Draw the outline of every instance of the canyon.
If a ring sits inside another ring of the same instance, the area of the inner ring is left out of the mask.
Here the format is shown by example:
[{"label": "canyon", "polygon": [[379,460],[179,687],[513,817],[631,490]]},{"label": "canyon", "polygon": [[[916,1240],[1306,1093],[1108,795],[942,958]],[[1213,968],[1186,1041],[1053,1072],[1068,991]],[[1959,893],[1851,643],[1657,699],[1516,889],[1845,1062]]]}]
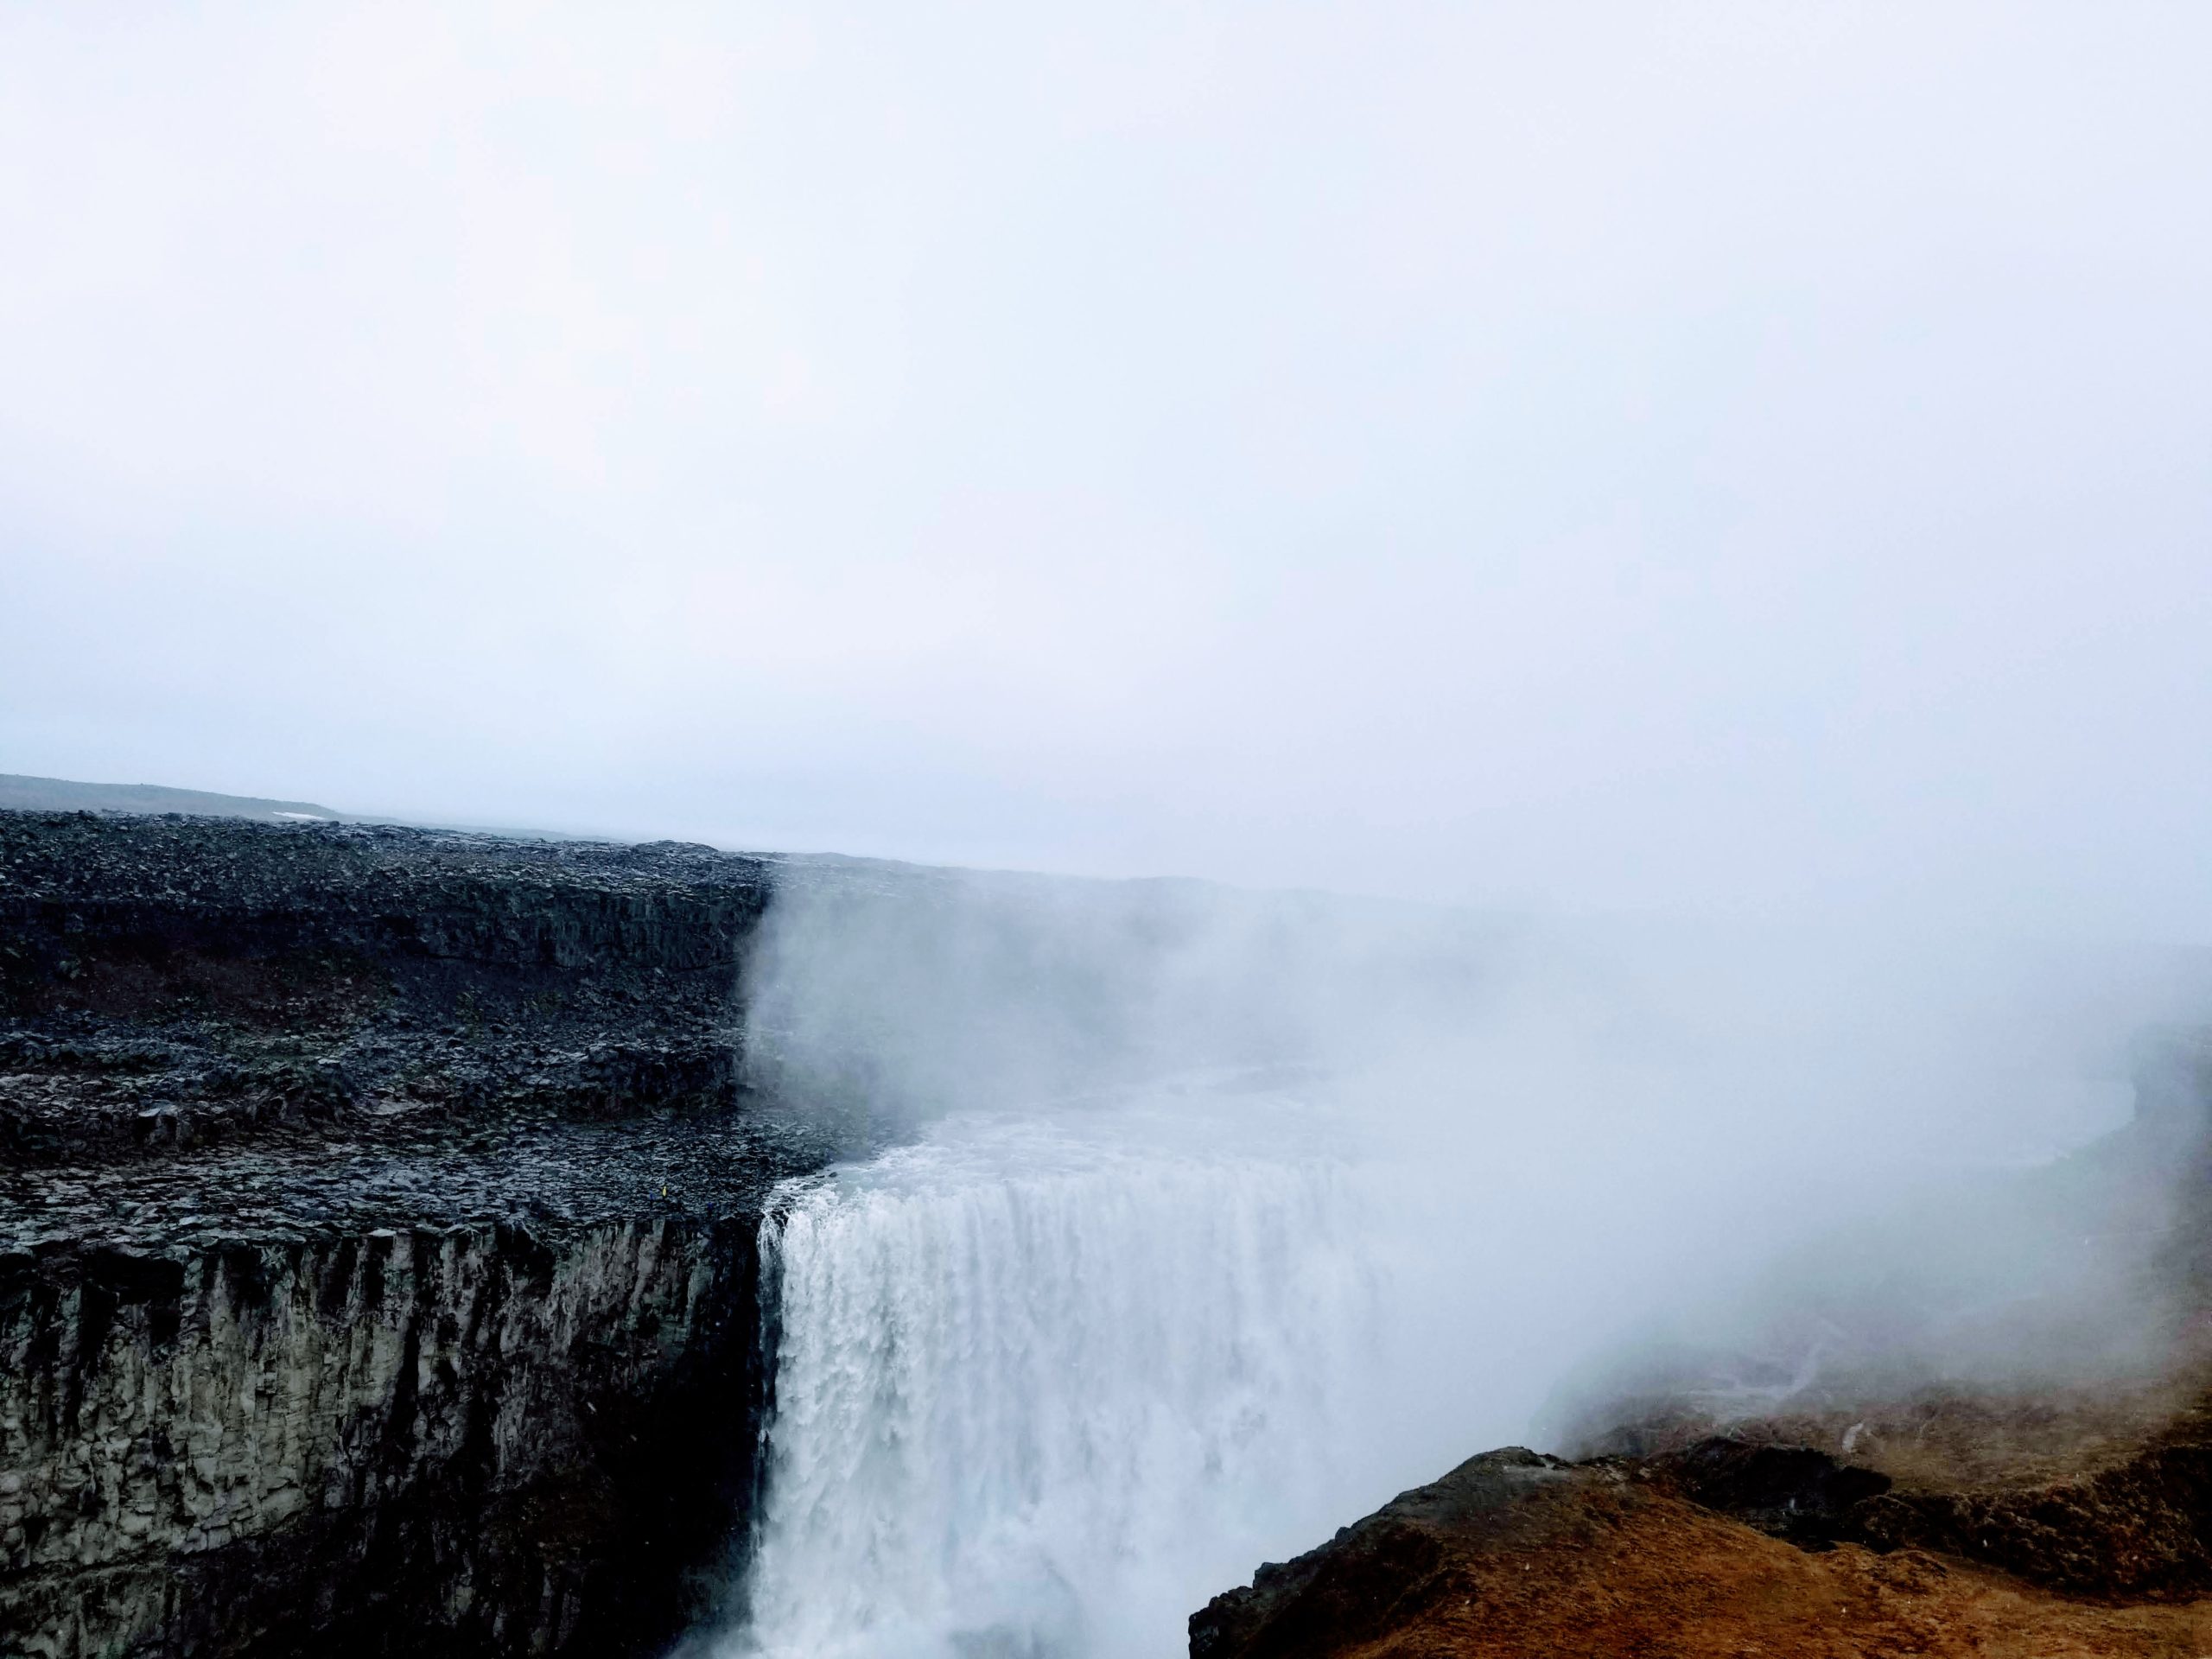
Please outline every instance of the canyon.
[{"label": "canyon", "polygon": [[[1461,1214],[1469,1169],[1491,1201],[1534,1142],[1429,1144],[1449,1119],[1408,1116],[1407,1164],[1376,1161],[1378,1122],[1321,1106],[1325,1065],[1428,1043],[1522,946],[1495,920],[1148,884],[1095,884],[285,817],[0,810],[0,1654],[31,1656],[540,1655],[1159,1652],[1193,1605],[1285,1543],[1294,1550],[1189,1617],[1193,1659],[1367,1654],[2193,1652],[2212,1626],[2212,1207],[2202,1204],[2211,1060],[2186,1029],[2144,1047],[2125,1126],[1992,1187],[1991,1248],[2040,1294],[1863,1297],[1789,1281],[1784,1312],[1821,1333],[1789,1360],[1716,1348],[1563,1381],[1545,1415],[1546,1451],[1488,1452],[1328,1536],[1408,1454],[1386,1432],[1425,1413],[1452,1433],[1457,1395],[1396,1394],[1394,1371],[1452,1373],[1442,1350],[1389,1346],[1458,1306],[1407,1280],[1408,1249]],[[1522,1242],[1573,1249],[1545,1182],[1461,1247],[1510,1280]],[[1938,1363],[1950,1343],[2105,1357],[2094,1376],[1991,1378]],[[1618,1242],[1684,1202],[1617,1147],[1633,1183],[1565,1193],[1591,1215],[1655,1186]],[[1514,1334],[1542,1287],[1483,1314],[1486,1338]],[[1910,1304],[1921,1349],[1878,1322]],[[1578,1118],[1543,1166],[1573,1168]]]}]

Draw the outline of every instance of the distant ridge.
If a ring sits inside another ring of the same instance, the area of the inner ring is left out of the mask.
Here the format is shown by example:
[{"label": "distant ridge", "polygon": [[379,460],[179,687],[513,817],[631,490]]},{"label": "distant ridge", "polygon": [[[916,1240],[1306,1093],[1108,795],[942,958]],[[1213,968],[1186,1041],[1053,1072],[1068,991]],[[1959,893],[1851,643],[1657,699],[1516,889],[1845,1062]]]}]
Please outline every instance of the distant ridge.
[{"label": "distant ridge", "polygon": [[0,774],[0,810],[109,811],[141,814],[168,813],[261,819],[341,821],[347,816],[311,803],[248,798],[156,785],[97,784],[12,774]]},{"label": "distant ridge", "polygon": [[167,813],[274,821],[403,824],[520,840],[620,840],[560,830],[341,812],[314,803],[244,797],[150,785],[114,785],[0,773],[0,810],[58,811],[102,811],[149,815]]}]

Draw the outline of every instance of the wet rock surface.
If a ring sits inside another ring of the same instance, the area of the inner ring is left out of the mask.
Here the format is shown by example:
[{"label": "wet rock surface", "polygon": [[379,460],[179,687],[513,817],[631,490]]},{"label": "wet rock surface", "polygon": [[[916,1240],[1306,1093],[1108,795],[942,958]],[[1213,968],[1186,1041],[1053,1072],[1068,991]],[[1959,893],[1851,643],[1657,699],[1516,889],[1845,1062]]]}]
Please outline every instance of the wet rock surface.
[{"label": "wet rock surface", "polygon": [[738,961],[774,889],[771,863],[694,847],[552,843],[371,826],[0,812],[0,1654],[648,1653],[714,1608],[753,1482],[747,1414],[759,1409],[756,1228],[769,1189],[831,1155],[820,1134],[765,1113],[741,1086]]}]

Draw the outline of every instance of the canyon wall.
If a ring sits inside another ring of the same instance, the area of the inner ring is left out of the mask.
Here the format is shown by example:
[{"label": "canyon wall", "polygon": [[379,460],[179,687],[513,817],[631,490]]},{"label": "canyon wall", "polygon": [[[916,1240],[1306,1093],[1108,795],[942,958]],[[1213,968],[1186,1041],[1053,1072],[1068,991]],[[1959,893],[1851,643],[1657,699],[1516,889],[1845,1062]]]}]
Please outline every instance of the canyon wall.
[{"label": "canyon wall", "polygon": [[112,1653],[625,1651],[708,1605],[719,1573],[686,1591],[669,1565],[712,1566],[745,1502],[753,1274],[750,1226],[656,1218],[607,1223],[547,1241],[508,1226],[376,1230],[359,1236],[236,1243],[177,1256],[138,1256],[97,1249],[8,1260],[0,1328],[0,1625],[16,1650],[45,1656]]},{"label": "canyon wall", "polygon": [[751,1501],[760,1395],[757,1234],[768,1190],[829,1155],[807,1133],[756,1110],[741,1084],[738,960],[773,887],[769,865],[693,847],[616,848],[352,826],[0,812],[0,1654],[645,1654],[718,1611]]}]

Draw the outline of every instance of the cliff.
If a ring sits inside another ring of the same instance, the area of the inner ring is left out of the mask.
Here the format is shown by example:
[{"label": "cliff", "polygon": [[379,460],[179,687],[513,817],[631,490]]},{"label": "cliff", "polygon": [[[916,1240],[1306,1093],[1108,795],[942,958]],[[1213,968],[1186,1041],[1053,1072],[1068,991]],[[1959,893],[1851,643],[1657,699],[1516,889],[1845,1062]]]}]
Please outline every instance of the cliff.
[{"label": "cliff", "polygon": [[741,1084],[737,963],[773,887],[769,864],[688,846],[620,848],[344,825],[0,812],[0,1653],[85,1655],[647,1653],[712,1610],[752,1491],[753,1436],[731,1424],[760,1408],[755,1236],[768,1188],[829,1155],[810,1136],[752,1109]]}]

